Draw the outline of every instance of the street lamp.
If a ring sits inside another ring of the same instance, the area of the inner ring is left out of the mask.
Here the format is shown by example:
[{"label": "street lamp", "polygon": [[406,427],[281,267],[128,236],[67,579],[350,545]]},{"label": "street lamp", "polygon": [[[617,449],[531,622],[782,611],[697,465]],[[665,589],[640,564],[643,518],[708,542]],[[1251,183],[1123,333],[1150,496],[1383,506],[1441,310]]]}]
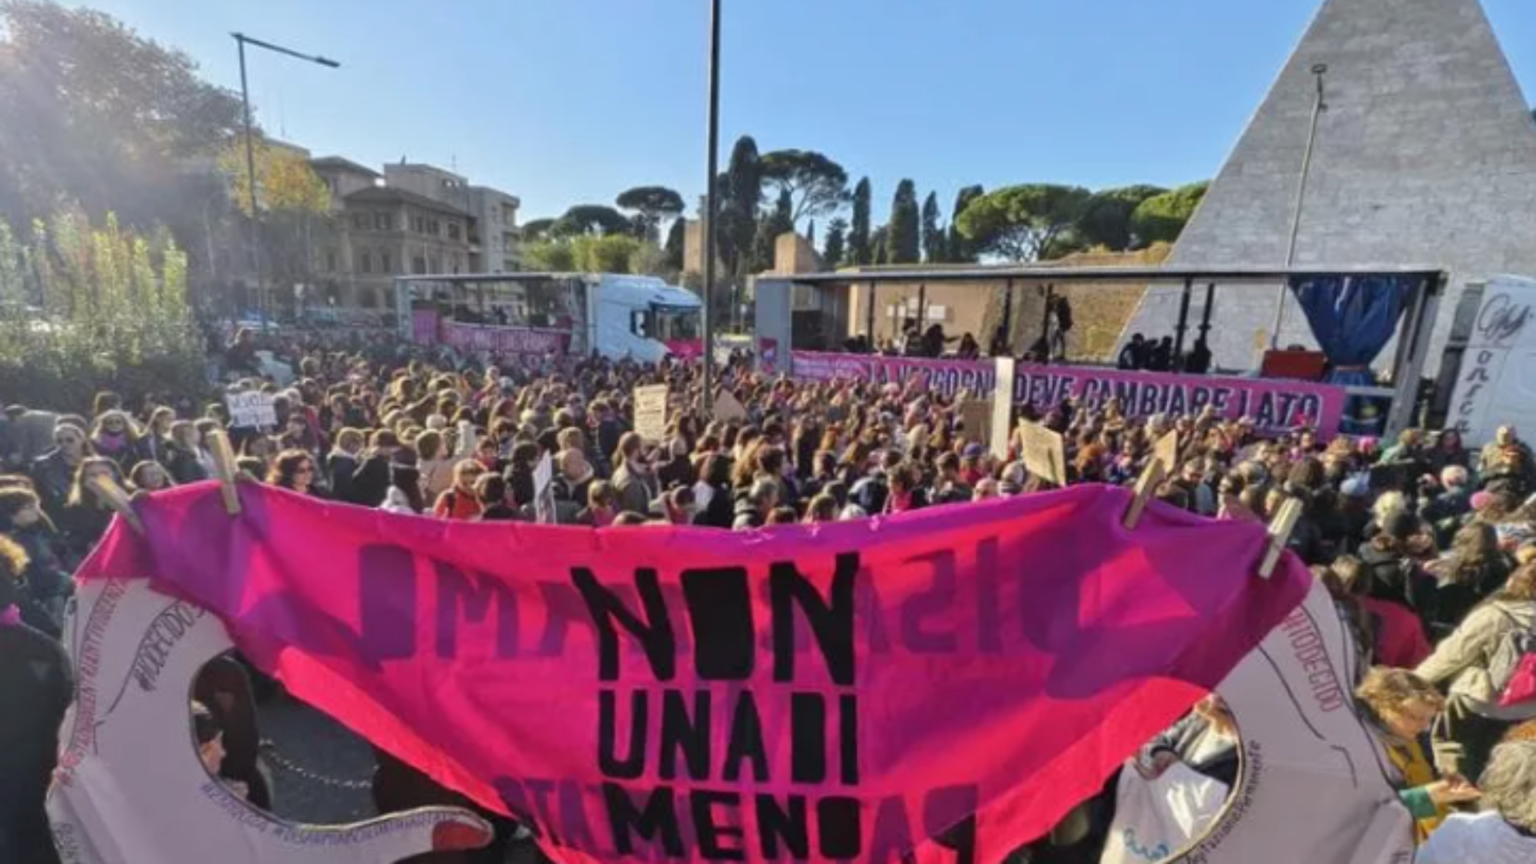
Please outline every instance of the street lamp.
[{"label": "street lamp", "polygon": [[702,409],[706,417],[712,417],[713,408],[712,377],[713,353],[712,296],[714,287],[717,229],[718,118],[721,16],[721,0],[711,0],[711,20],[707,125],[707,177],[705,211],[703,215],[704,245],[702,313],[703,375]]},{"label": "street lamp", "polygon": [[[1324,79],[1329,69],[1327,64],[1319,63],[1310,68],[1314,76],[1316,89],[1309,133],[1294,202],[1292,223],[1290,229],[1285,265],[1287,270],[1294,266],[1302,215],[1321,116],[1326,109]],[[1271,350],[1278,350],[1280,331],[1283,321],[1285,303],[1289,290],[1289,285],[1283,283],[1277,294],[1275,313],[1270,344]]]},{"label": "street lamp", "polygon": [[260,40],[236,32],[231,34],[238,46],[248,179],[249,203],[251,212],[252,244],[256,282],[264,319],[270,319],[270,311],[267,307],[267,292],[263,282],[261,261],[262,247],[256,188],[257,184],[254,155],[251,106],[249,98],[245,49],[247,44],[330,68],[339,68],[340,62],[321,56],[304,54],[282,46]]}]

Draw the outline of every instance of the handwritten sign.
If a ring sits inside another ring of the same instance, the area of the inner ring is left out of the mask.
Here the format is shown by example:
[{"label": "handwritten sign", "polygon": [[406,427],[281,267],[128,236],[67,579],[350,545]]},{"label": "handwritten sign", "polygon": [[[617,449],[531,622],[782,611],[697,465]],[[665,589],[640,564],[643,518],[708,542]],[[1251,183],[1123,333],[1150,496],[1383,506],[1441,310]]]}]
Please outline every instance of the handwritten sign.
[{"label": "handwritten sign", "polygon": [[1064,443],[1061,435],[1039,424],[1023,421],[1019,425],[1025,467],[1028,471],[1057,486],[1065,486],[1067,481],[1065,466]]},{"label": "handwritten sign", "polygon": [[635,432],[648,442],[659,443],[665,438],[666,430],[669,388],[665,383],[634,388],[634,404]]},{"label": "handwritten sign", "polygon": [[273,395],[256,391],[239,392],[225,395],[225,402],[231,417],[230,424],[231,428],[250,428],[273,427],[277,424]]}]

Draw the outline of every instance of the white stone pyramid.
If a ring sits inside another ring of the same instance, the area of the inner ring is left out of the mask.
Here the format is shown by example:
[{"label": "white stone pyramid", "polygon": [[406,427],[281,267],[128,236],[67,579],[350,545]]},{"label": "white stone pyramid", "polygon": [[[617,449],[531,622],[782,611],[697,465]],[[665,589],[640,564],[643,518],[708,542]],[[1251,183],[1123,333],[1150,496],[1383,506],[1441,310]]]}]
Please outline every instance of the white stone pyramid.
[{"label": "white stone pyramid", "polygon": [[[1457,298],[1466,282],[1501,273],[1536,276],[1536,122],[1478,0],[1327,0],[1248,126],[1174,250],[1169,264],[1217,267],[1284,266],[1315,94],[1314,64],[1326,64],[1326,110],[1321,116],[1298,238],[1296,267],[1435,266],[1452,273],[1448,296],[1442,300],[1427,372],[1436,368]],[[1253,368],[1256,331],[1268,332],[1273,320],[1274,290],[1217,288],[1211,347],[1220,366]],[[1124,334],[1172,335],[1177,318],[1180,288],[1151,287]],[[1280,343],[1314,344],[1299,308],[1288,303]],[[1191,324],[1198,323],[1205,292],[1195,291]]]}]

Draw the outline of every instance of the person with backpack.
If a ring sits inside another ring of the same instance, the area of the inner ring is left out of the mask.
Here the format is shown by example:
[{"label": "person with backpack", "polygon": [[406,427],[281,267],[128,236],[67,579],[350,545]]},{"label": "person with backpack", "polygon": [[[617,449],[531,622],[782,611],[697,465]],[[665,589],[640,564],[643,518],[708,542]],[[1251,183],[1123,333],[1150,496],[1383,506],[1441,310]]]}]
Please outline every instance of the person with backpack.
[{"label": "person with backpack", "polygon": [[1451,724],[1445,735],[1463,747],[1462,764],[1467,773],[1476,774],[1506,724],[1494,715],[1517,669],[1528,654],[1536,652],[1536,562],[1517,568],[1502,590],[1472,610],[1462,622],[1415,671],[1419,676],[1436,685],[1448,684]]}]

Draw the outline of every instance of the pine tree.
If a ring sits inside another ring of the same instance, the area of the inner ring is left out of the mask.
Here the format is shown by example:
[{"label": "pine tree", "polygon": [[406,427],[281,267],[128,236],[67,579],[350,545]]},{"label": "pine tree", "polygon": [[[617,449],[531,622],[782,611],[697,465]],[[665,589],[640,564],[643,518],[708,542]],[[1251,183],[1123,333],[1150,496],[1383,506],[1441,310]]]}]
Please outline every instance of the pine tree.
[{"label": "pine tree", "polygon": [[921,222],[922,243],[925,261],[929,263],[942,263],[948,259],[948,241],[943,229],[939,226],[940,214],[936,193],[931,191],[923,204]]},{"label": "pine tree", "polygon": [[885,262],[892,264],[910,264],[919,262],[921,255],[921,243],[920,214],[913,180],[903,179],[898,185],[893,200],[891,215],[885,239]]},{"label": "pine tree", "polygon": [[948,233],[948,261],[954,263],[974,263],[977,259],[974,245],[958,231],[959,218],[971,201],[982,196],[985,192],[981,185],[963,187],[958,191],[950,222]]},{"label": "pine tree", "polygon": [[806,239],[809,245],[813,248],[815,247],[816,231],[816,224],[814,219],[810,219],[809,222],[806,234]]},{"label": "pine tree", "polygon": [[847,236],[847,261],[854,265],[866,265],[874,262],[872,246],[871,221],[871,185],[868,177],[863,177],[857,184],[853,194],[851,223]]},{"label": "pine tree", "polygon": [[871,239],[870,256],[874,263],[883,263],[887,256],[887,240],[889,233],[889,226],[882,226],[872,232]]},{"label": "pine tree", "polygon": [[823,262],[826,267],[835,269],[842,264],[845,252],[845,239],[848,222],[840,217],[832,220],[827,229],[822,257]]}]

